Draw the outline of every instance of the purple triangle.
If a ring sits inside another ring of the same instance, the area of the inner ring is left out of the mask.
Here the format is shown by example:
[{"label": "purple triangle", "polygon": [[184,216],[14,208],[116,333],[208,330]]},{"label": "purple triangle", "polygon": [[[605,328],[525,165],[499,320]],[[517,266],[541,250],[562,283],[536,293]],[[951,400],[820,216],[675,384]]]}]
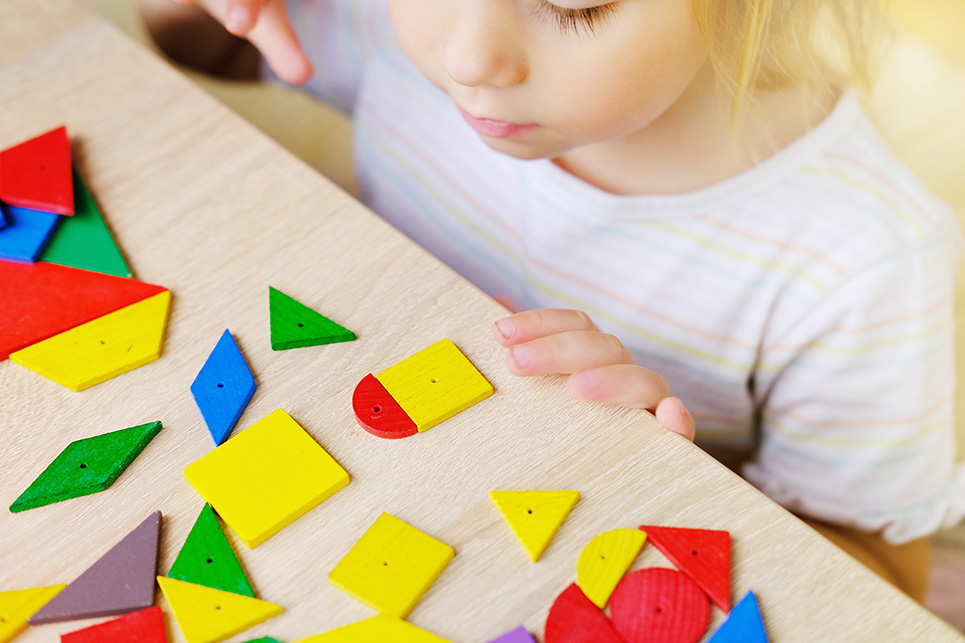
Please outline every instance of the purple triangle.
[{"label": "purple triangle", "polygon": [[521,626],[493,640],[489,641],[489,643],[536,643],[533,638],[523,626]]},{"label": "purple triangle", "polygon": [[153,606],[154,592],[157,572],[160,538],[161,513],[156,511],[28,620],[29,624],[33,625],[123,614]]}]

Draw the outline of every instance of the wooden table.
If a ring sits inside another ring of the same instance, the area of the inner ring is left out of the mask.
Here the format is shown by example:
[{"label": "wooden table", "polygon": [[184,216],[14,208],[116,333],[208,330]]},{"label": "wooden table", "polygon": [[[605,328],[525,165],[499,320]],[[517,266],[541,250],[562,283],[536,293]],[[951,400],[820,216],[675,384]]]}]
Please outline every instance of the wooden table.
[{"label": "wooden table", "polygon": [[[541,635],[548,608],[561,590],[575,580],[575,563],[584,544],[601,531],[646,523],[730,530],[733,538],[733,597],[755,589],[773,641],[961,641],[952,630],[884,583],[690,444],[666,432],[644,413],[603,408],[571,400],[557,378],[522,379],[509,375],[489,327],[504,311],[336,188],[100,19],[68,0],[1,0],[0,7],[0,149],[61,124],[69,126],[75,160],[139,279],[169,287],[175,296],[162,359],[78,394],[8,362],[0,363],[0,489],[5,508],[71,440],[160,419],[165,429],[107,492],[15,514],[0,511],[0,591],[71,581],[155,509],[164,513],[160,572],[166,574],[203,504],[181,471],[213,447],[188,388],[224,328],[231,328],[257,378],[258,389],[236,432],[283,407],[350,472],[352,484],[253,551],[227,532],[259,597],[285,606],[286,613],[231,640],[240,641],[269,634],[288,642],[369,616],[374,612],[328,584],[327,574],[381,511],[387,511],[456,548],[457,556],[409,617],[411,622],[457,642],[481,642],[521,624]],[[380,440],[360,430],[351,411],[350,396],[357,381],[444,337],[451,337],[495,386],[496,395],[426,433],[398,441]],[[531,564],[487,497],[492,489],[579,489],[583,497],[539,563]],[[273,353],[268,344],[268,284],[314,306],[359,334],[358,342]],[[18,641],[47,642],[90,621],[30,628]],[[670,565],[653,547],[646,547],[636,566]],[[167,619],[172,641],[184,641],[172,618]]]}]

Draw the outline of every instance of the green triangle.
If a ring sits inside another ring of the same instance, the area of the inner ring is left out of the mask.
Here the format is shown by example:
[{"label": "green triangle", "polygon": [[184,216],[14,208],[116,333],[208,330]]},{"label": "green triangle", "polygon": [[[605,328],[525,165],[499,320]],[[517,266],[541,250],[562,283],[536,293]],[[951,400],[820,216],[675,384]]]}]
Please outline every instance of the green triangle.
[{"label": "green triangle", "polygon": [[195,523],[167,576],[171,578],[233,593],[255,598],[254,593],[222,529],[212,508],[206,504]]},{"label": "green triangle", "polygon": [[269,291],[271,344],[273,351],[356,340],[355,334],[287,295],[270,286]]},{"label": "green triangle", "polygon": [[41,261],[129,278],[131,273],[106,224],[90,193],[75,170],[73,174],[73,182],[75,215],[61,217],[61,224],[41,256]]},{"label": "green triangle", "polygon": [[105,490],[110,487],[162,428],[161,422],[157,421],[72,442],[55,459],[16,500],[9,509],[14,513]]}]

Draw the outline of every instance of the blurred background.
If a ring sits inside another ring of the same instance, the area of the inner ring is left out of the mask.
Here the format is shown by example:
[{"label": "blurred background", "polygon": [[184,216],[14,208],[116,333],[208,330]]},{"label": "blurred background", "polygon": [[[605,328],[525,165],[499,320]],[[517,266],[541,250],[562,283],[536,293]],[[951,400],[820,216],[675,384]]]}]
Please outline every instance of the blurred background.
[{"label": "blurred background", "polygon": [[[953,207],[965,227],[965,0],[888,0],[887,9],[900,34],[881,65],[873,93],[865,98],[865,106],[896,153],[910,166],[933,192]],[[224,81],[185,71],[200,86],[301,159],[350,192],[355,190],[351,156],[351,123],[344,115],[296,90],[256,83]],[[965,523],[934,538],[932,580],[926,606],[965,633]],[[81,0],[135,39],[151,47],[136,7],[136,0]],[[959,396],[959,459],[965,462],[965,266],[960,273],[957,301]]]}]

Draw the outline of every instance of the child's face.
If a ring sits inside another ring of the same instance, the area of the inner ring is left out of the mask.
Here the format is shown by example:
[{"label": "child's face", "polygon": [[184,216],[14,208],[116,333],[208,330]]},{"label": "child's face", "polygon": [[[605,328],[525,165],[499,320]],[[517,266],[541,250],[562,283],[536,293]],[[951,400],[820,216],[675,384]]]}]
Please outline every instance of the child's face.
[{"label": "child's face", "polygon": [[403,47],[428,79],[450,96],[467,121],[493,149],[520,158],[554,158],[574,148],[601,142],[625,140],[642,131],[678,102],[708,58],[691,12],[691,0],[620,0],[602,4],[597,0],[442,0],[389,0],[393,23]]}]

